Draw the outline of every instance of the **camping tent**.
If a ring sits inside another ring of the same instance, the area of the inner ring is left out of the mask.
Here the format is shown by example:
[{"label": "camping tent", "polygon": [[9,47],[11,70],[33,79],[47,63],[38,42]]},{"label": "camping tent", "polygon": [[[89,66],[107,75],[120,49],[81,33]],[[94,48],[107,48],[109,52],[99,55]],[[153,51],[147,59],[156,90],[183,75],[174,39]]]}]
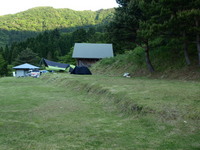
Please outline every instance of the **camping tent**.
[{"label": "camping tent", "polygon": [[66,70],[66,71],[71,72],[72,72],[75,67],[74,65],[70,65]]},{"label": "camping tent", "polygon": [[76,66],[71,73],[72,74],[86,75],[92,75],[91,71],[86,67],[84,66]]},{"label": "camping tent", "polygon": [[48,60],[43,58],[42,61],[45,66],[46,66],[46,70],[62,71],[63,71],[67,70],[65,69],[71,66],[68,64],[60,63]]}]

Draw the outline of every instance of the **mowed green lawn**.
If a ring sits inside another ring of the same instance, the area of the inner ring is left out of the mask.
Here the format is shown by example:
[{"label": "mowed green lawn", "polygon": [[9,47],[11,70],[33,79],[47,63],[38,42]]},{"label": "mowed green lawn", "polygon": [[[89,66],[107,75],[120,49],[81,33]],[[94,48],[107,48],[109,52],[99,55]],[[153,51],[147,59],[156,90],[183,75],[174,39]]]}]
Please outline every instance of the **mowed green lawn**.
[{"label": "mowed green lawn", "polygon": [[[98,76],[77,76],[60,74],[56,74],[37,79],[33,78],[0,78],[0,150],[66,150],[99,149],[103,150],[108,149],[124,150],[143,149],[175,149],[200,149],[200,82],[158,80],[137,78],[129,78]],[[127,101],[131,105],[136,104],[144,109],[140,112],[126,113],[121,111],[120,104],[124,105],[123,101]],[[115,99],[122,100],[117,104]],[[93,90],[91,88],[97,88]],[[101,88],[100,92],[98,88]]]}]

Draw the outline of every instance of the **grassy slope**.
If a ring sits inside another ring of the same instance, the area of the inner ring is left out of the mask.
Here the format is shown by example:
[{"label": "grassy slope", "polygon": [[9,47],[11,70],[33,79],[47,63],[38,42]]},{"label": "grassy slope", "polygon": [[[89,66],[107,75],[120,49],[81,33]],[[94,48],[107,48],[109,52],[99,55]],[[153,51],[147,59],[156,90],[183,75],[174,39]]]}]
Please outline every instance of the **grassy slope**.
[{"label": "grassy slope", "polygon": [[0,149],[4,150],[13,149],[38,149],[36,150],[51,149],[196,149],[200,148],[199,140],[200,136],[199,124],[200,100],[199,96],[200,90],[200,86],[199,82],[189,82],[175,81],[155,80],[138,78],[132,79],[117,77],[95,76],[76,76],[58,74],[51,76],[46,76],[42,79],[22,78],[0,78]]},{"label": "grassy slope", "polygon": [[138,47],[132,51],[128,51],[123,54],[118,55],[112,58],[107,58],[102,60],[95,64],[92,68],[92,72],[96,74],[104,74],[112,76],[122,76],[125,72],[129,72],[131,75],[136,77],[138,76],[142,76],[165,79],[171,79],[192,80],[199,80],[200,78],[200,68],[197,64],[197,55],[194,51],[190,56],[190,57],[192,64],[189,66],[186,65],[182,51],[178,51],[177,53],[173,52],[173,50],[160,50],[160,49],[152,51],[150,54],[151,61],[155,69],[155,73],[150,73],[147,69],[147,67],[145,61],[144,51],[142,48]]}]

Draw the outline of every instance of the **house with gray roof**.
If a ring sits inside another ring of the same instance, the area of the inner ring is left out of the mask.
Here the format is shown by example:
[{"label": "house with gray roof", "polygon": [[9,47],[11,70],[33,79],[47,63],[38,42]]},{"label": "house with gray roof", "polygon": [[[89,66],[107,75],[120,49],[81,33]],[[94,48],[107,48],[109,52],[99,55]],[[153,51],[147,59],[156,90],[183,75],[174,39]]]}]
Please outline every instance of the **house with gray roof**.
[{"label": "house with gray roof", "polygon": [[28,71],[31,70],[38,70],[39,68],[39,67],[26,63],[21,65],[19,65],[12,68],[16,70],[15,76],[18,77],[24,77],[28,76]]},{"label": "house with gray roof", "polygon": [[86,43],[75,43],[75,44],[72,57],[76,59],[77,61],[77,66],[86,66],[88,67],[100,60],[100,59],[112,57],[114,56],[113,53],[113,48],[112,44],[104,44]]}]

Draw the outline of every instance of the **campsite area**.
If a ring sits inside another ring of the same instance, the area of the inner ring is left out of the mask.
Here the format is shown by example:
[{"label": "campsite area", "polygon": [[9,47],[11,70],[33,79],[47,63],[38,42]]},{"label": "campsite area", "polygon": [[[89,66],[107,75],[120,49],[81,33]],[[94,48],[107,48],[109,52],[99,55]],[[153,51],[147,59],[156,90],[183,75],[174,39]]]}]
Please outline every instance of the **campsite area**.
[{"label": "campsite area", "polygon": [[138,149],[168,149],[172,150],[183,149],[200,149],[200,99],[199,95],[200,91],[200,83],[195,81],[186,81],[140,78],[131,78],[115,77],[96,75],[88,76],[60,74],[47,74],[38,78],[16,78],[10,77],[0,78],[0,150],[7,150],[17,149],[24,150],[60,150],[105,149],[127,150]]}]

